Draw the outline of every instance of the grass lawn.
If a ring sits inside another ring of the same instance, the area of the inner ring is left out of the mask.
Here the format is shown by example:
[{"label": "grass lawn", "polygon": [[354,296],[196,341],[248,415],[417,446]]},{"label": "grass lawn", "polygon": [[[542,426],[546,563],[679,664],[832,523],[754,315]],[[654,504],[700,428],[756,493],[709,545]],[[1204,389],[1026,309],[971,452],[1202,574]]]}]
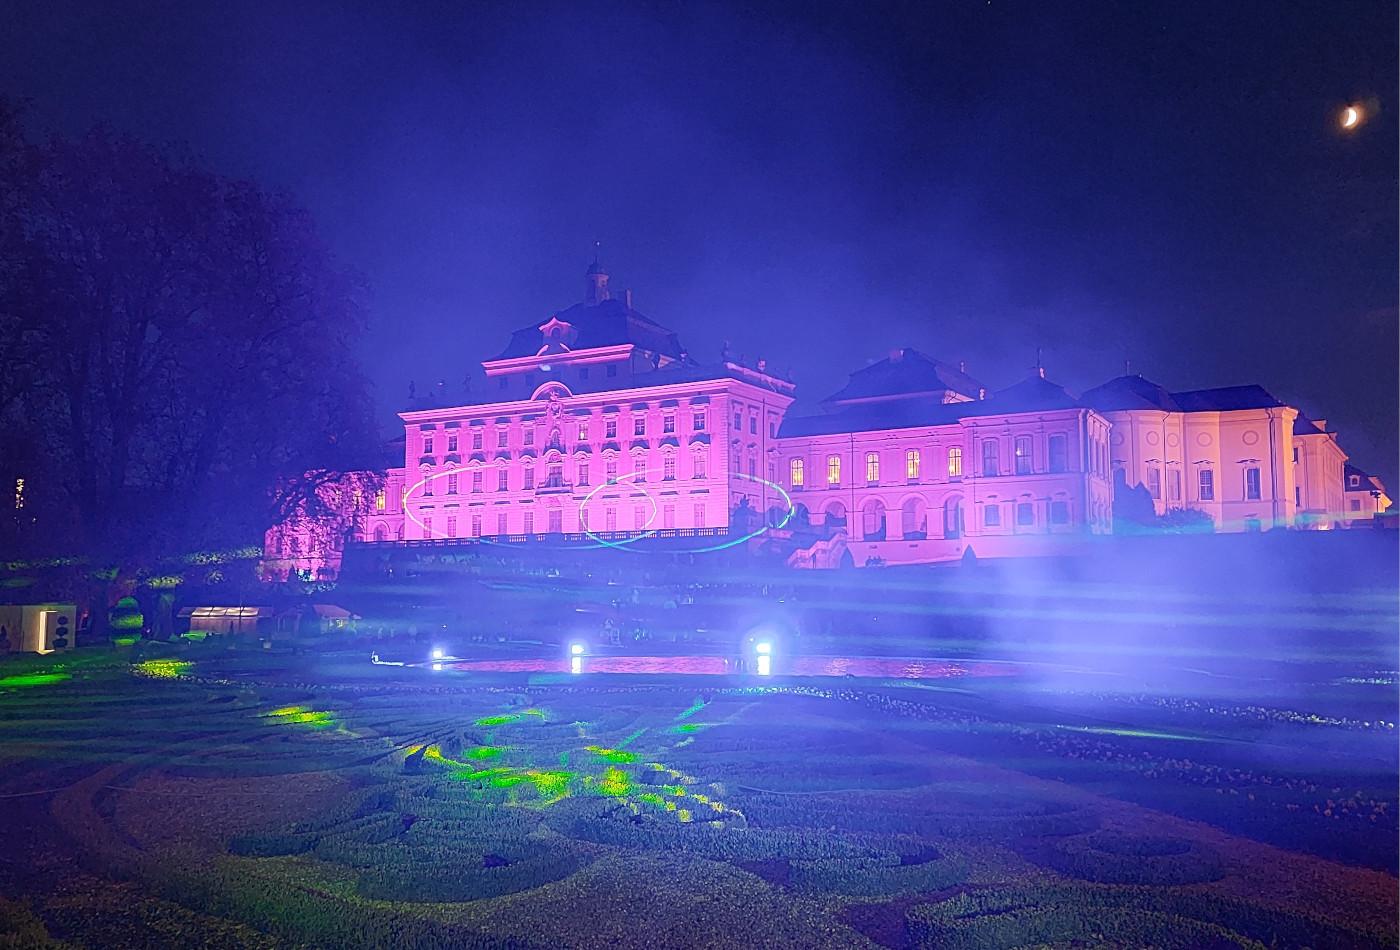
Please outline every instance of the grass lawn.
[{"label": "grass lawn", "polygon": [[1138,697],[1099,697],[1093,717],[1012,702],[1012,685],[945,691],[896,683],[632,678],[414,678],[318,682],[315,657],[240,660],[236,669],[195,649],[188,658],[130,664],[111,654],[6,664],[0,681],[0,946],[799,947],[1382,947],[1396,944],[1395,811],[1393,725],[1291,719],[1286,709],[1239,702],[1206,707]]}]

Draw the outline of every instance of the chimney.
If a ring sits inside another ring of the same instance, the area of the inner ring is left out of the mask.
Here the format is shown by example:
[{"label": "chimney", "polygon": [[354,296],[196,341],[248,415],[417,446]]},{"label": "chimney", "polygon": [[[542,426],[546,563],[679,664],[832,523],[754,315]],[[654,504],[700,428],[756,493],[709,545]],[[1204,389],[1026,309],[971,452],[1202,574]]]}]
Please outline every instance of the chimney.
[{"label": "chimney", "polygon": [[960,360],[958,364],[958,369],[960,373],[966,373],[966,365],[967,365],[965,360]]},{"label": "chimney", "polygon": [[1314,419],[1313,423],[1320,431],[1327,431],[1327,419]]},{"label": "chimney", "polygon": [[632,288],[627,288],[624,292],[625,305],[627,310],[632,310],[633,306]]},{"label": "chimney", "polygon": [[767,363],[765,358],[759,357],[757,364],[757,368],[760,373],[766,372]]}]

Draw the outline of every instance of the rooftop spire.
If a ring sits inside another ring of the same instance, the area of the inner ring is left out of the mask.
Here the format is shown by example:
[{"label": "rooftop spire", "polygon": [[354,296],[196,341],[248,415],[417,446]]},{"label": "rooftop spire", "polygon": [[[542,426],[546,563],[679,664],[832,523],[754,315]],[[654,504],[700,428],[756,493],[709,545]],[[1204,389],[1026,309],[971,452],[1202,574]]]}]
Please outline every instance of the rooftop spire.
[{"label": "rooftop spire", "polygon": [[600,261],[600,242],[595,241],[595,252],[593,260],[587,271],[587,283],[584,300],[586,304],[595,305],[610,298],[608,287],[609,276]]}]

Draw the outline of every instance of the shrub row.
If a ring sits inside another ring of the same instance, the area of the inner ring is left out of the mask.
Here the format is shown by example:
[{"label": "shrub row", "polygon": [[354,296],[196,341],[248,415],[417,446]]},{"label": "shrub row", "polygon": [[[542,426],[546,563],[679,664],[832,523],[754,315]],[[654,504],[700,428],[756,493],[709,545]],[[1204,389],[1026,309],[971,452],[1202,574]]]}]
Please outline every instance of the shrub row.
[{"label": "shrub row", "polygon": [[1225,874],[1219,855],[1204,845],[1181,839],[1130,836],[1112,832],[1099,832],[1094,834],[1064,838],[1041,838],[1022,843],[1019,849],[1030,860],[1069,876],[1092,882],[1114,884],[1171,885],[1203,883],[1217,880]]}]

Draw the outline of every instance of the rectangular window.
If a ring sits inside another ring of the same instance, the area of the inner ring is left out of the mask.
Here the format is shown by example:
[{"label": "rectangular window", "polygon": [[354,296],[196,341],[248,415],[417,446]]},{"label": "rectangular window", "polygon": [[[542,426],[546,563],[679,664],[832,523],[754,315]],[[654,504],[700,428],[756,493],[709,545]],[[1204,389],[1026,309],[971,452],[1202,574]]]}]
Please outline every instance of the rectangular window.
[{"label": "rectangular window", "polygon": [[704,410],[697,410],[693,412],[692,421],[694,431],[698,432],[704,430],[706,426],[706,414]]},{"label": "rectangular window", "polygon": [[749,434],[757,434],[757,414],[750,414],[749,421]]},{"label": "rectangular window", "polygon": [[458,490],[458,476],[455,472],[447,476],[447,494],[456,494]]},{"label": "rectangular window", "polygon": [[748,461],[748,475],[753,478],[756,474],[756,461],[751,457]]},{"label": "rectangular window", "polygon": [[1168,495],[1170,501],[1179,502],[1181,499],[1181,472],[1175,468],[1168,471]]},{"label": "rectangular window", "polygon": [[552,534],[558,534],[562,533],[562,510],[557,507],[549,509],[548,516],[548,531]]},{"label": "rectangular window", "polygon": [[1032,474],[1032,439],[1026,435],[1015,438],[1014,446],[1016,474],[1021,475]]},{"label": "rectangular window", "polygon": [[610,378],[616,377],[618,373],[618,368],[614,363],[607,366],[606,376]]},{"label": "rectangular window", "polygon": [[501,390],[506,390],[508,387],[508,377],[502,377],[499,381],[498,388]]},{"label": "rectangular window", "polygon": [[1159,468],[1153,466],[1148,469],[1148,484],[1150,496],[1154,499],[1161,499],[1161,473]]},{"label": "rectangular window", "polygon": [[633,457],[633,470],[635,474],[634,483],[643,483],[647,481],[647,473],[643,456],[639,454]]},{"label": "rectangular window", "polygon": [[496,522],[496,534],[503,535],[507,534],[508,524],[508,515],[504,512],[498,512]]},{"label": "rectangular window", "polygon": [[430,540],[433,536],[432,528],[433,520],[431,516],[427,516],[423,518],[424,530],[424,537]]},{"label": "rectangular window", "polygon": [[423,455],[432,455],[434,451],[434,438],[430,435],[423,438]]},{"label": "rectangular window", "polygon": [[482,533],[482,516],[479,514],[473,514],[471,518],[471,537],[480,537]]},{"label": "rectangular window", "polygon": [[532,464],[527,463],[524,469],[523,486],[524,490],[531,490],[534,486],[534,469]]},{"label": "rectangular window", "polygon": [[703,479],[707,477],[707,457],[706,452],[702,449],[697,449],[694,455],[693,473],[693,477],[697,479]]},{"label": "rectangular window", "polygon": [[523,516],[524,524],[524,533],[528,535],[534,533],[534,516],[532,511],[526,511]]},{"label": "rectangular window", "polygon": [[995,504],[988,504],[983,508],[984,520],[984,526],[991,527],[999,527],[1001,523],[999,505]]},{"label": "rectangular window", "polygon": [[1205,501],[1214,501],[1214,493],[1213,470],[1209,468],[1204,468],[1199,471],[1198,482],[1199,480],[1199,499]]},{"label": "rectangular window", "polygon": [[579,380],[587,380],[589,377],[589,369],[587,366],[579,367],[578,376]]},{"label": "rectangular window", "polygon": [[868,484],[876,484],[879,480],[879,453],[871,452],[866,454],[865,458],[866,472],[866,480]]},{"label": "rectangular window", "polygon": [[826,480],[828,485],[839,485],[841,472],[841,460],[839,455],[828,455],[826,462]]},{"label": "rectangular window", "polygon": [[579,486],[589,486],[589,463],[586,461],[580,461],[577,466],[577,477],[576,481]]},{"label": "rectangular window", "polygon": [[634,436],[644,436],[646,432],[646,421],[644,417],[634,419]]},{"label": "rectangular window", "polygon": [[704,504],[698,503],[694,505],[693,517],[694,521],[694,527],[703,529],[706,525],[705,508]]},{"label": "rectangular window", "polygon": [[497,429],[497,440],[498,448],[505,449],[508,445],[508,430],[504,428]]},{"label": "rectangular window", "polygon": [[668,452],[663,459],[663,480],[674,480],[676,477],[676,458],[674,453]]},{"label": "rectangular window", "polygon": [[1295,486],[1295,506],[1300,508],[1302,507],[1301,496],[1301,486]]},{"label": "rectangular window", "polygon": [[447,438],[447,450],[449,453],[458,451],[458,441],[459,437],[456,435],[449,435]]},{"label": "rectangular window", "polygon": [[1032,503],[1022,502],[1017,504],[1017,524],[1020,526],[1029,526],[1034,524],[1034,511]]},{"label": "rectangular window", "polygon": [[647,507],[643,505],[636,505],[634,508],[634,530],[642,530],[647,527],[648,513]]},{"label": "rectangular window", "polygon": [[675,529],[676,525],[676,511],[674,505],[666,505],[663,509],[663,528],[669,530]]},{"label": "rectangular window", "polygon": [[1349,505],[1350,503],[1350,511],[1354,512],[1358,512],[1361,510],[1360,501],[1359,499],[1351,499]]},{"label": "rectangular window", "polygon": [[381,489],[375,493],[375,509],[378,511],[384,511],[386,508],[386,495],[385,491]]},{"label": "rectangular window", "polygon": [[982,445],[983,476],[988,477],[999,475],[998,448],[995,440],[983,440]]},{"label": "rectangular window", "polygon": [[446,520],[446,527],[447,537],[452,538],[456,538],[457,524],[457,520],[455,516],[448,516]]},{"label": "rectangular window", "polygon": [[739,410],[735,410],[733,417],[733,425],[732,427],[736,432],[742,430],[742,412]]},{"label": "rectangular window", "polygon": [[589,437],[589,423],[587,419],[579,420],[578,427],[578,440],[584,442],[588,441]]},{"label": "rectangular window", "polygon": [[618,474],[618,460],[613,456],[605,461],[605,470],[607,482],[610,484],[616,481]]},{"label": "rectangular window", "polygon": [[483,435],[481,429],[477,429],[472,432],[472,448],[475,450],[480,450],[483,446]]},{"label": "rectangular window", "polygon": [[906,478],[911,481],[916,480],[920,477],[921,461],[921,454],[919,450],[915,449],[910,449],[906,451]]},{"label": "rectangular window", "polygon": [[498,484],[497,491],[508,491],[508,471],[503,468],[498,471]]},{"label": "rectangular window", "polygon": [[527,426],[524,432],[524,446],[534,446],[534,437],[535,433],[532,424],[531,426]]},{"label": "rectangular window", "polygon": [[1295,464],[1299,462],[1299,448],[1295,446],[1292,450],[1292,459]]},{"label": "rectangular window", "polygon": [[1051,501],[1050,512],[1050,520],[1052,524],[1068,524],[1070,520],[1069,515],[1069,506],[1067,501]]},{"label": "rectangular window", "polygon": [[675,419],[674,415],[668,414],[663,417],[663,434],[671,434],[675,432]]},{"label": "rectangular window", "polygon": [[1067,438],[1063,435],[1051,435],[1048,441],[1049,471],[1053,473],[1062,473],[1068,471]]},{"label": "rectangular window", "polygon": [[790,460],[790,487],[799,489],[803,487],[804,483],[804,460],[800,458],[795,458]]},{"label": "rectangular window", "polygon": [[473,471],[472,476],[471,491],[474,493],[478,493],[482,491],[482,487],[483,475],[481,471]]},{"label": "rectangular window", "polygon": [[962,449],[959,447],[951,447],[948,452],[948,474],[950,478],[960,478],[962,475]]},{"label": "rectangular window", "polygon": [[605,438],[609,440],[616,439],[617,435],[617,421],[614,419],[609,419],[605,421]]},{"label": "rectangular window", "polygon": [[431,497],[433,494],[434,478],[429,475],[425,477],[422,494],[426,497]]},{"label": "rectangular window", "polygon": [[1260,469],[1257,467],[1250,467],[1245,470],[1245,494],[1247,500],[1259,500],[1261,497],[1261,490]]}]

